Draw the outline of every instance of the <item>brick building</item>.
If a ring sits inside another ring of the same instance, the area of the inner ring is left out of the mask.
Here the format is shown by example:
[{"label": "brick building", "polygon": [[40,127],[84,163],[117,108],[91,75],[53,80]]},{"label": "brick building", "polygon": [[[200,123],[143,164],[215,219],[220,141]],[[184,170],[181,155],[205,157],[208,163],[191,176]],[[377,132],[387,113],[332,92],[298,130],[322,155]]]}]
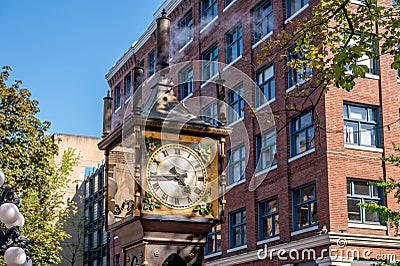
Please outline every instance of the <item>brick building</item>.
[{"label": "brick building", "polygon": [[[396,209],[400,209],[392,196],[385,196],[380,189],[367,184],[368,180],[377,180],[383,176],[396,176],[396,170],[392,165],[383,164],[378,158],[393,151],[392,142],[399,142],[400,83],[399,73],[391,69],[389,56],[383,56],[379,62],[367,59],[366,64],[370,70],[366,78],[359,79],[351,93],[332,88],[315,106],[313,97],[308,101],[296,98],[286,98],[287,93],[297,89],[295,83],[301,83],[301,76],[287,68],[285,60],[274,61],[266,57],[260,65],[257,61],[263,42],[275,37],[279,31],[294,28],[289,22],[310,14],[315,1],[299,0],[166,0],[154,15],[154,19],[159,17],[163,8],[171,19],[170,65],[186,62],[178,72],[179,84],[175,89],[175,93],[181,102],[198,95],[215,97],[215,81],[228,67],[235,67],[252,79],[261,88],[263,95],[244,83],[231,84],[227,91],[226,100],[232,111],[228,111],[228,123],[235,135],[244,124],[249,138],[241,143],[228,143],[227,152],[230,158],[227,168],[228,186],[226,211],[227,219],[226,223],[216,226],[209,236],[205,249],[207,265],[367,265],[381,261],[391,260],[393,255],[400,259],[400,240],[379,216],[358,207],[356,203],[374,201]],[[145,82],[150,82],[155,70],[155,21],[143,32],[143,34],[105,75],[111,89],[112,105],[111,131],[121,125],[127,105],[132,94],[132,71],[135,66],[143,66]],[[275,119],[275,127],[268,130],[260,129],[256,115],[270,109],[274,112],[279,112],[279,119]],[[123,251],[118,245],[118,236],[111,234],[110,253],[111,265],[117,265]],[[215,118],[216,104],[210,103],[200,107],[204,116]],[[198,74],[191,60],[208,60],[227,64],[221,67],[211,62],[201,64],[201,70]],[[301,112],[285,111],[284,107],[290,104],[305,105]],[[248,190],[253,176],[264,181],[253,191]],[[391,0],[378,0],[379,4],[391,5]]]}]

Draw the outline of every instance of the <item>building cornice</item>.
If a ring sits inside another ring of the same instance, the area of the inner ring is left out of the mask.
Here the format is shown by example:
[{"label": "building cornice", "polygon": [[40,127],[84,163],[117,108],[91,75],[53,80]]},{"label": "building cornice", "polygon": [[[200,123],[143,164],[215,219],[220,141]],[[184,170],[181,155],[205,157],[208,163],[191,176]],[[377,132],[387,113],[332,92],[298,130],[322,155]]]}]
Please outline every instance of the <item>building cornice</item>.
[{"label": "building cornice", "polygon": [[150,25],[144,33],[140,36],[138,40],[134,42],[124,54],[111,68],[106,74],[105,77],[108,82],[117,72],[136,52],[148,41],[152,34],[156,29],[156,19],[161,15],[161,11],[164,9],[166,10],[168,17],[174,9],[183,1],[181,0],[166,0],[157,10],[153,15],[153,20]]}]

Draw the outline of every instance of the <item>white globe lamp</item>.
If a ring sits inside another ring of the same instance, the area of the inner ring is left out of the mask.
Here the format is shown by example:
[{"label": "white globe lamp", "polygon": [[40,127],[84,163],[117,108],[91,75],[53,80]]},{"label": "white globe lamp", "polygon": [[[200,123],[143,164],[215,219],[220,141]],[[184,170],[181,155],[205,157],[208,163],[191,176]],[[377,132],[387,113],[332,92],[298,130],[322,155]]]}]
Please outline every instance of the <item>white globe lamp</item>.
[{"label": "white globe lamp", "polygon": [[18,218],[17,219],[14,223],[10,224],[6,224],[6,227],[9,228],[17,226],[18,227],[23,227],[25,222],[25,219],[23,215],[19,212],[18,214]]},{"label": "white globe lamp", "polygon": [[19,213],[18,207],[13,203],[5,203],[0,206],[0,221],[4,223],[5,224],[11,224],[15,222],[18,219]]},{"label": "white globe lamp", "polygon": [[26,259],[26,255],[25,251],[21,248],[17,247],[9,247],[5,252],[4,256],[4,260],[7,265],[17,266],[21,265],[21,266],[25,264],[27,262]]}]

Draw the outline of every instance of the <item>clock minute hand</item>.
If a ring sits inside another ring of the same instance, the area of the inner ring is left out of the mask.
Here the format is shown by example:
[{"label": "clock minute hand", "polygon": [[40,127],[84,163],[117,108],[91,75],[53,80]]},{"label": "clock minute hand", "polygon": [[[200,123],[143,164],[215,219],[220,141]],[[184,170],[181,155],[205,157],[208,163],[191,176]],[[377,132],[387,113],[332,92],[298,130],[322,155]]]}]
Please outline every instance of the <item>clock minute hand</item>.
[{"label": "clock minute hand", "polygon": [[170,180],[174,180],[178,177],[175,175],[152,175],[152,177],[157,178],[162,178]]}]

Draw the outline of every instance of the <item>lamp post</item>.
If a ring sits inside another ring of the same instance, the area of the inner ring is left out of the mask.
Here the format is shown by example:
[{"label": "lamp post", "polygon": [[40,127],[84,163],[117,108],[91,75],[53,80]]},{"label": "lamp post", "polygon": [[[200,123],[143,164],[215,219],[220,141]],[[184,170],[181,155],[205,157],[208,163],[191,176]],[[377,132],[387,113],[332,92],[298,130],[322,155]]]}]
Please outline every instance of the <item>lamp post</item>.
[{"label": "lamp post", "polygon": [[0,168],[0,221],[5,224],[6,230],[0,230],[0,255],[3,255],[5,263],[9,266],[32,266],[32,261],[28,255],[29,253],[27,249],[27,237],[20,235],[20,229],[24,224],[25,220],[23,216],[19,211],[17,206],[20,202],[19,197],[15,195],[13,189],[5,187],[2,187],[5,181],[5,177],[4,173]]}]

